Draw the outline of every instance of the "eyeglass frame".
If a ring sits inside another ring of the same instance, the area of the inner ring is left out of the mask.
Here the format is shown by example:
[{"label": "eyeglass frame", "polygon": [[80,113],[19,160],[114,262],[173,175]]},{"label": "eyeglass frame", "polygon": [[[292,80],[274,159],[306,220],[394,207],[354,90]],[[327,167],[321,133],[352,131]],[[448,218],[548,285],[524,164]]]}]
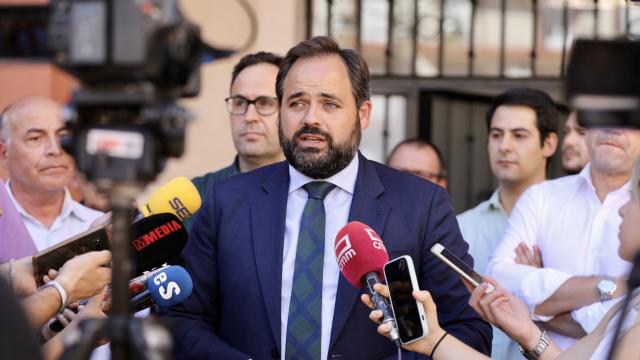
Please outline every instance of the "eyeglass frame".
[{"label": "eyeglass frame", "polygon": [[[259,96],[252,100],[240,95],[233,95],[235,96],[230,96],[224,99],[228,113],[231,115],[242,115],[246,114],[248,110],[250,105],[253,105],[256,111],[260,115],[265,116],[269,116],[275,114],[278,110],[277,104],[274,111],[270,113],[263,113],[257,108],[259,107],[255,104],[262,99],[269,99],[277,101],[277,97],[265,96]],[[244,99],[247,103],[245,110],[241,113],[234,113],[230,111],[229,106],[229,101],[235,98],[239,98]]]}]

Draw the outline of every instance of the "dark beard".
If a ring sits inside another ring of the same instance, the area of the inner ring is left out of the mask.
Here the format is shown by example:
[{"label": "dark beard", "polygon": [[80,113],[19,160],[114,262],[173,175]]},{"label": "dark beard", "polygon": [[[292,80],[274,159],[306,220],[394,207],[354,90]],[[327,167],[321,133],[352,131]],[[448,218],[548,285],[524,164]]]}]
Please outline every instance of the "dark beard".
[{"label": "dark beard", "polygon": [[[284,154],[287,160],[296,170],[309,177],[315,179],[325,179],[331,177],[345,168],[351,162],[357,151],[361,140],[361,130],[359,118],[357,116],[354,127],[346,143],[335,144],[331,135],[316,127],[312,127],[305,125],[295,133],[291,139],[286,139],[279,124],[278,131],[281,146]],[[294,140],[305,134],[315,134],[322,135],[327,143],[327,152],[324,156],[320,154],[320,150],[314,148],[300,149]]]}]

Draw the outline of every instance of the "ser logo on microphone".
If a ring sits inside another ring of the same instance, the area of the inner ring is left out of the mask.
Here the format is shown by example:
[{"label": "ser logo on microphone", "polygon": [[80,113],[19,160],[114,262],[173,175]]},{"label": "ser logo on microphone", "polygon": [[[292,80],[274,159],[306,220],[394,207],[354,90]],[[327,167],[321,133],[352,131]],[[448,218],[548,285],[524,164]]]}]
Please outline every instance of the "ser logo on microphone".
[{"label": "ser logo on microphone", "polygon": [[153,278],[154,283],[158,286],[158,291],[160,295],[163,299],[167,300],[171,299],[175,295],[179,295],[181,291],[179,286],[175,281],[171,281],[165,286],[162,284],[167,281],[167,276],[165,272],[161,272]]},{"label": "ser logo on microphone", "polygon": [[189,217],[193,214],[188,210],[184,204],[178,197],[175,197],[169,201],[171,208],[175,210],[175,214],[181,219],[179,220],[184,220]]}]

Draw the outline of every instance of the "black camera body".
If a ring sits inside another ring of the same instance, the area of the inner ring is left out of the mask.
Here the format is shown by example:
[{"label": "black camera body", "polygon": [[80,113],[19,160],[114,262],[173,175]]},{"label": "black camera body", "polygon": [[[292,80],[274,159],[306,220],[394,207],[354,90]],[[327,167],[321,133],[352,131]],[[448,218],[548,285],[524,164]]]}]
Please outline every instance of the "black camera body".
[{"label": "black camera body", "polygon": [[198,27],[183,18],[175,0],[52,0],[50,6],[48,37],[52,60],[57,65],[80,80],[83,86],[75,92],[67,108],[65,119],[73,133],[72,138],[63,140],[63,146],[76,160],[79,169],[91,179],[108,186],[114,182],[150,182],[161,171],[167,158],[181,156],[184,150],[186,126],[189,119],[187,111],[175,104],[178,98],[196,96],[199,91],[199,68],[204,47]]}]

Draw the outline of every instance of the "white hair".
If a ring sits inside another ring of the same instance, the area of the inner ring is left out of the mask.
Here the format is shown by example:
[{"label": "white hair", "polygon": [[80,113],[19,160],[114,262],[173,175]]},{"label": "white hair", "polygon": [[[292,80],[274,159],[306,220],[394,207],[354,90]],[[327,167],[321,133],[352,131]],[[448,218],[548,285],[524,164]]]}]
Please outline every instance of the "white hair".
[{"label": "white hair", "polygon": [[10,133],[8,128],[9,126],[9,109],[8,109],[6,110],[0,114],[0,141],[1,141],[5,142],[7,146],[8,145],[11,139]]}]

